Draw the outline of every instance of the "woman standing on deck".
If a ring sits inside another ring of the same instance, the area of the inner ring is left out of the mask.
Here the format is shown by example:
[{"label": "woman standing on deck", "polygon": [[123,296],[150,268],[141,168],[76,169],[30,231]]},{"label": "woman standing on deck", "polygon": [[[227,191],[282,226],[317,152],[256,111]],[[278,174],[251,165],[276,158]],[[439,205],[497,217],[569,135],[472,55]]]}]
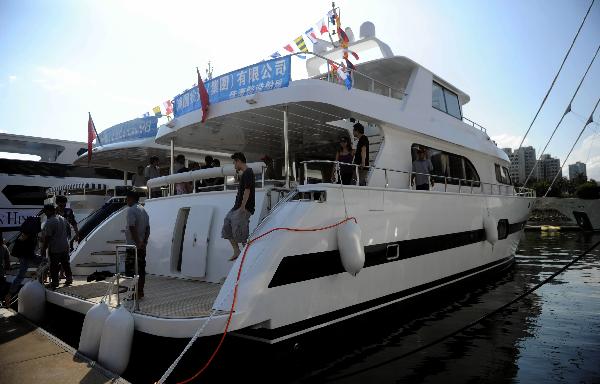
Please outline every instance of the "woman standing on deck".
[{"label": "woman standing on deck", "polygon": [[[342,136],[340,139],[340,144],[336,153],[335,159],[337,162],[351,164],[354,156],[354,152],[352,148],[352,144],[348,136]],[[340,170],[341,184],[348,185],[352,184],[352,178],[354,173],[352,165],[339,165]]]}]

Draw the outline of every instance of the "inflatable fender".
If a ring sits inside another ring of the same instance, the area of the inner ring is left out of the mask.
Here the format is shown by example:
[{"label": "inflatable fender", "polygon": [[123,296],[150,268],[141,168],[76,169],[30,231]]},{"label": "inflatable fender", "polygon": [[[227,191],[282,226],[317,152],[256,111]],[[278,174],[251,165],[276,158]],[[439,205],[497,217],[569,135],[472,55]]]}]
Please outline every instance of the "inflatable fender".
[{"label": "inflatable fender", "polygon": [[79,342],[78,351],[92,360],[96,360],[98,356],[103,328],[105,323],[111,312],[106,303],[100,302],[91,307],[87,312],[85,316]]},{"label": "inflatable fender", "polygon": [[115,310],[109,315],[104,324],[101,337],[98,355],[98,362],[104,367],[114,373],[120,375],[124,372],[128,365],[134,333],[134,318],[128,310],[121,306]]},{"label": "inflatable fender", "polygon": [[342,264],[347,272],[354,276],[356,276],[363,267],[365,262],[365,256],[364,247],[362,243],[362,239],[360,225],[351,220],[337,227],[337,239],[338,247]]},{"label": "inflatable fender", "polygon": [[486,217],[484,217],[484,229],[485,231],[486,239],[490,244],[494,245],[498,240],[498,236],[497,221],[494,216],[490,215]]},{"label": "inflatable fender", "polygon": [[38,323],[42,321],[44,316],[46,299],[45,294],[45,288],[38,280],[28,282],[20,289],[18,296],[18,312],[35,323]]}]

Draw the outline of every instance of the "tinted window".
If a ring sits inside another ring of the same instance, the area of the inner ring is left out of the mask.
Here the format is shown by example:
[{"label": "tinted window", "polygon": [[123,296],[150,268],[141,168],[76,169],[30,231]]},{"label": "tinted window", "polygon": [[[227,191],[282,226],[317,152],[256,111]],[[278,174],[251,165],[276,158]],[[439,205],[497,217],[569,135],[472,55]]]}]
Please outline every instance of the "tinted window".
[{"label": "tinted window", "polygon": [[446,89],[444,89],[444,93],[447,111],[447,113],[459,119],[461,119],[462,118],[458,98],[458,96],[454,93]]},{"label": "tinted window", "polygon": [[501,165],[495,164],[495,169],[496,179],[499,183],[511,185],[512,183],[510,177],[509,170],[505,167],[503,167],[499,166]]},{"label": "tinted window", "polygon": [[462,113],[461,115],[460,105],[457,94],[449,90],[434,82],[432,92],[432,106],[437,109],[441,111],[445,112],[459,119],[462,119]]},{"label": "tinted window", "polygon": [[453,178],[452,183],[458,184],[458,179],[465,179],[462,157],[457,155],[452,154],[448,154],[448,161],[450,174],[448,175]]},{"label": "tinted window", "polygon": [[444,112],[446,112],[446,105],[445,101],[442,87],[435,83],[433,83],[432,104],[433,107],[440,110]]},{"label": "tinted window", "polygon": [[[433,167],[432,175],[440,175],[433,180],[437,183],[445,183],[444,176],[449,177],[446,181],[449,184],[459,184],[459,178],[462,185],[468,185],[467,180],[479,181],[480,179],[475,168],[469,160],[462,156],[442,151],[432,148],[417,144],[413,144],[411,149],[412,161],[416,160],[416,147],[422,147],[426,149],[427,157],[431,160]],[[473,183],[474,186],[479,186],[479,183]]]}]

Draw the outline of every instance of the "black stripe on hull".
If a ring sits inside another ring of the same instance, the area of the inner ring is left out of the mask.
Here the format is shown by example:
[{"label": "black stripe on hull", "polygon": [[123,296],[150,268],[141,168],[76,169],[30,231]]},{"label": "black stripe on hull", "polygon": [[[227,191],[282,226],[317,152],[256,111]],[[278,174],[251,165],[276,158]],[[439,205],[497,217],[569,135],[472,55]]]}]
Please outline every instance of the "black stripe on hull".
[{"label": "black stripe on hull", "polygon": [[[383,264],[407,259],[431,253],[443,251],[484,241],[486,238],[484,229],[474,230],[442,235],[367,246],[365,248],[365,264],[363,268],[367,268]],[[326,251],[308,254],[289,256],[283,258],[268,286],[270,288],[286,285],[342,273],[345,273],[338,250]],[[509,234],[520,231],[525,225],[525,221],[509,225]],[[392,245],[393,255],[388,254],[388,249]],[[396,246],[398,247],[399,257],[395,257]]]},{"label": "black stripe on hull", "polygon": [[288,325],[273,329],[260,328],[254,329],[244,329],[236,331],[237,335],[257,340],[273,343],[308,332],[315,329],[350,318],[387,305],[397,304],[405,300],[419,299],[419,296],[444,288],[479,277],[485,274],[497,273],[505,270],[514,264],[514,255],[499,260],[424,284],[358,304]]}]

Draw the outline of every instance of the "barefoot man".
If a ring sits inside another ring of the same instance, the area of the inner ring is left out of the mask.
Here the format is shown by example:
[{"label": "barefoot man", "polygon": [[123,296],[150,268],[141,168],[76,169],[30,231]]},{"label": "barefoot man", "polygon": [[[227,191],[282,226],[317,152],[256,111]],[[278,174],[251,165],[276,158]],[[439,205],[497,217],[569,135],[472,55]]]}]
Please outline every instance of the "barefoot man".
[{"label": "barefoot man", "polygon": [[247,166],[245,155],[240,152],[236,152],[231,156],[236,171],[241,173],[239,185],[234,206],[228,213],[225,218],[222,230],[222,237],[230,241],[233,249],[233,255],[229,260],[231,261],[236,260],[240,253],[239,243],[245,246],[249,233],[249,220],[255,209],[255,183],[253,170]]}]

